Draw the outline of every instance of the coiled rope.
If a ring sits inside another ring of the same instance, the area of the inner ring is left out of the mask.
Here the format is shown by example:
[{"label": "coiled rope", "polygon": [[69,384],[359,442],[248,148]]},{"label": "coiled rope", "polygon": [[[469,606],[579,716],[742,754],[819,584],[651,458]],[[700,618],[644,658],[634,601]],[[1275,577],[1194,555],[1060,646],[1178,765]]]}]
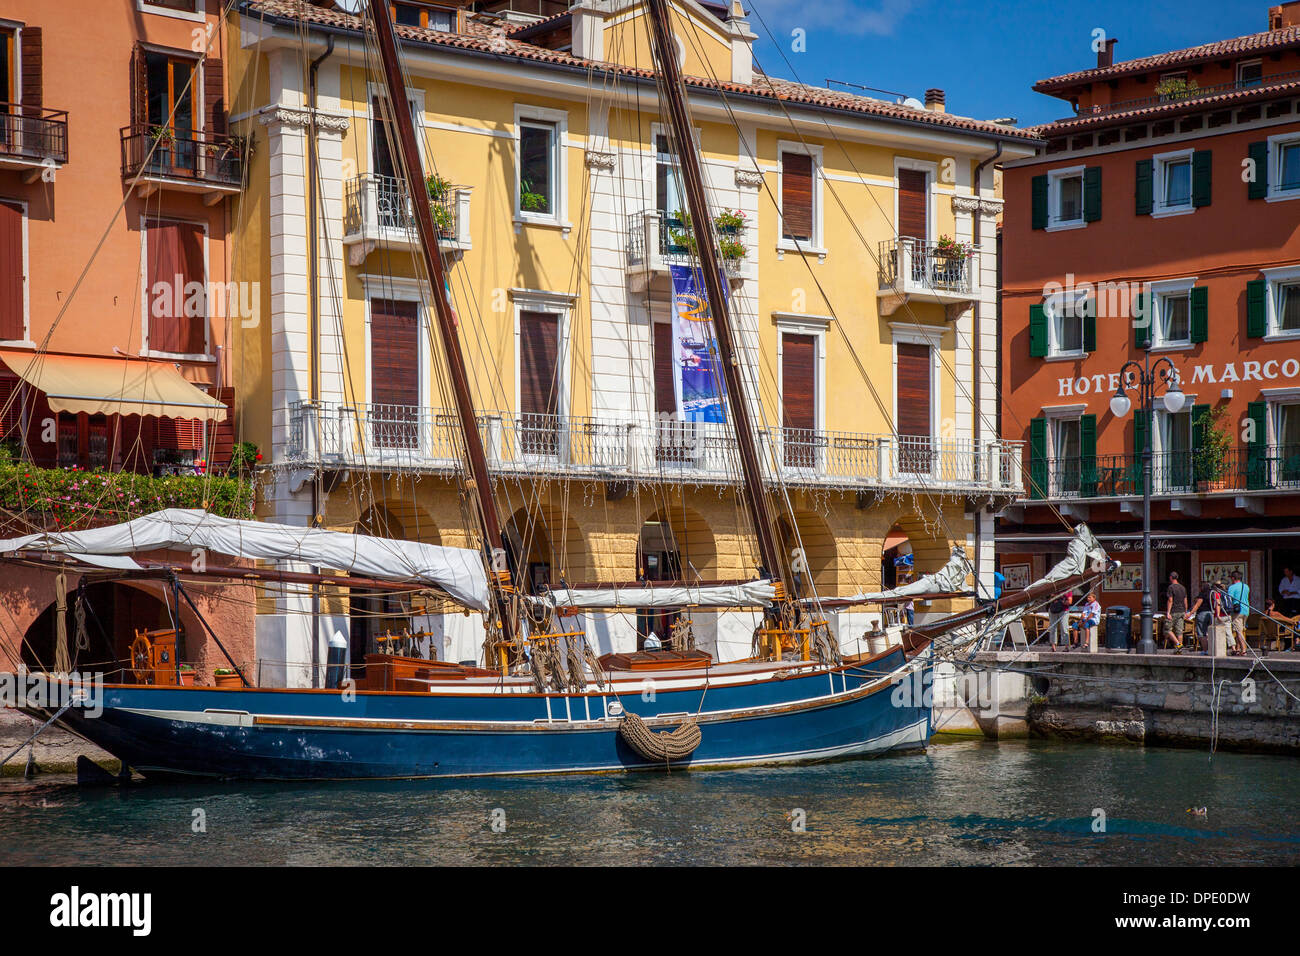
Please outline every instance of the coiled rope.
[{"label": "coiled rope", "polygon": [[697,720],[693,718],[687,720],[672,731],[653,732],[640,717],[632,713],[626,713],[619,726],[619,734],[631,749],[646,760],[658,762],[663,761],[667,767],[672,760],[681,760],[690,756],[700,744],[702,736]]}]

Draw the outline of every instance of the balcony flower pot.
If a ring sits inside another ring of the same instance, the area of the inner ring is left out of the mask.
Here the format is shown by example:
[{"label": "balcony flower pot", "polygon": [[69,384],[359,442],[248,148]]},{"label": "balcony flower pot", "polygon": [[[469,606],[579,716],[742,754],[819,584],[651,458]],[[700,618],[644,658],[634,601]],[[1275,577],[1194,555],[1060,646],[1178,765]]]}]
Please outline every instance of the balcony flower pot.
[{"label": "balcony flower pot", "polygon": [[243,686],[241,678],[235,671],[227,669],[218,669],[214,671],[214,683],[217,688],[239,688]]},{"label": "balcony flower pot", "polygon": [[196,673],[191,665],[183,665],[179,671],[180,682],[182,686],[194,686],[196,681]]}]

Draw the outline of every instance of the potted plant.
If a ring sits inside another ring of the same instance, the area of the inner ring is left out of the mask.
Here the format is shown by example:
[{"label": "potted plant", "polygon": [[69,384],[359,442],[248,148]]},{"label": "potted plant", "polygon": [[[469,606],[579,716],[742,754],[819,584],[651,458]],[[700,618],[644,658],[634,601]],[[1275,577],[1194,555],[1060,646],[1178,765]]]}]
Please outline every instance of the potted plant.
[{"label": "potted plant", "polygon": [[521,210],[531,212],[546,212],[547,198],[544,194],[532,191],[531,181],[523,180],[520,185],[520,204]]},{"label": "potted plant", "polygon": [[1167,77],[1155,85],[1155,91],[1158,97],[1163,101],[1179,100],[1194,97],[1199,93],[1199,86],[1195,80],[1181,77]]},{"label": "potted plant", "polygon": [[150,136],[153,142],[161,149],[168,149],[174,144],[175,140],[174,130],[166,126],[154,126],[150,132]]},{"label": "potted plant", "polygon": [[747,247],[737,239],[730,237],[724,236],[719,239],[719,249],[722,259],[729,261],[736,261],[743,260],[747,254]]},{"label": "potted plant", "polygon": [[1227,405],[1221,405],[1202,412],[1193,420],[1194,434],[1198,437],[1193,459],[1197,491],[1218,491],[1224,489],[1229,469],[1229,459],[1232,449],[1232,435],[1222,421],[1227,412]]},{"label": "potted plant", "polygon": [[181,664],[179,670],[180,682],[182,686],[194,686],[196,679],[196,674],[195,669],[192,665],[186,664]]},{"label": "potted plant", "polygon": [[430,200],[430,210],[433,221],[441,237],[446,238],[454,238],[456,231],[456,217],[452,208],[444,202]]},{"label": "potted plant", "polygon": [[448,180],[435,173],[429,173],[425,179],[427,196],[430,201],[441,201],[449,197],[454,185]]},{"label": "potted plant", "polygon": [[714,218],[715,225],[720,235],[739,235],[747,229],[747,221],[743,211],[724,208]]},{"label": "potted plant", "polygon": [[235,670],[228,668],[218,668],[213,671],[214,677],[214,683],[217,688],[238,688],[242,686],[242,681],[238,674]]}]

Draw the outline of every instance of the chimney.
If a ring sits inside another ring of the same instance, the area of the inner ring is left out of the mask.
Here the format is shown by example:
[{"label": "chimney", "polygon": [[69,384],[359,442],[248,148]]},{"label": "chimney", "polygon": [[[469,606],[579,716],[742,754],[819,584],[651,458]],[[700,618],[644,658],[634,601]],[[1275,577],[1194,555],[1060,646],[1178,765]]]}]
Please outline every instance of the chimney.
[{"label": "chimney", "polygon": [[1280,4],[1269,9],[1269,30],[1277,30],[1287,27],[1300,25],[1300,0],[1293,0],[1289,2]]},{"label": "chimney", "polygon": [[945,93],[943,89],[937,88],[930,88],[925,91],[924,103],[926,109],[935,112],[942,113],[946,112],[945,103]]},{"label": "chimney", "polygon": [[1112,66],[1114,62],[1114,47],[1117,42],[1117,38],[1107,38],[1103,49],[1098,51],[1097,56],[1097,69],[1106,68]]}]

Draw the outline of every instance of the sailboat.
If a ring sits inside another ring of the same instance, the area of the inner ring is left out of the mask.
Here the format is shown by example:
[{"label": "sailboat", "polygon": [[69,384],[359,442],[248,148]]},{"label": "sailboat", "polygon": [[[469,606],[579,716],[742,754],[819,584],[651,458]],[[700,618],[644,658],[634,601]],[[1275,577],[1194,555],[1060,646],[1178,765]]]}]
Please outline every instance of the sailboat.
[{"label": "sailboat", "polygon": [[[432,546],[378,537],[223,518],[195,511],[163,511],[119,525],[76,532],[35,534],[0,542],[0,557],[54,564],[73,560],[119,573],[162,575],[182,602],[186,568],[140,564],[131,555],[161,549],[213,551],[241,559],[302,562],[336,575],[296,575],[298,584],[428,589],[453,605],[483,613],[486,631],[481,665],[430,661],[395,653],[367,655],[365,681],[352,683],[337,661],[323,689],[254,688],[231,659],[240,686],[225,688],[182,687],[178,662],[143,635],[134,684],[109,684],[61,705],[25,706],[27,713],[65,726],[148,777],[190,776],[275,780],[408,778],[732,767],[798,762],[921,749],[931,736],[930,702],[890,691],[901,683],[925,679],[939,655],[955,653],[1064,591],[1097,581],[1112,566],[1086,527],[1080,526],[1065,561],[1006,603],[911,627],[896,618],[884,632],[883,647],[845,657],[821,612],[821,602],[804,597],[793,564],[782,555],[735,338],[697,150],[681,149],[686,203],[695,228],[699,278],[710,308],[729,426],[737,444],[744,502],[757,544],[759,572],[753,581],[682,587],[561,588],[538,595],[522,593],[513,583],[489,465],[478,426],[431,211],[425,202],[412,205],[465,459],[464,490],[480,533],[481,549]],[[759,608],[751,659],[720,664],[692,646],[687,632],[667,648],[595,657],[579,630],[566,630],[563,622],[575,610],[683,607]],[[691,125],[665,0],[650,0],[652,49],[675,142],[692,143]],[[901,588],[853,596],[849,603],[888,602],[959,591],[971,570],[960,549],[945,568]],[[369,0],[390,103],[405,99],[397,42],[385,2]],[[397,109],[393,119],[405,178],[415,184],[425,179],[411,116]],[[229,579],[272,577],[277,573],[231,568]]]}]

